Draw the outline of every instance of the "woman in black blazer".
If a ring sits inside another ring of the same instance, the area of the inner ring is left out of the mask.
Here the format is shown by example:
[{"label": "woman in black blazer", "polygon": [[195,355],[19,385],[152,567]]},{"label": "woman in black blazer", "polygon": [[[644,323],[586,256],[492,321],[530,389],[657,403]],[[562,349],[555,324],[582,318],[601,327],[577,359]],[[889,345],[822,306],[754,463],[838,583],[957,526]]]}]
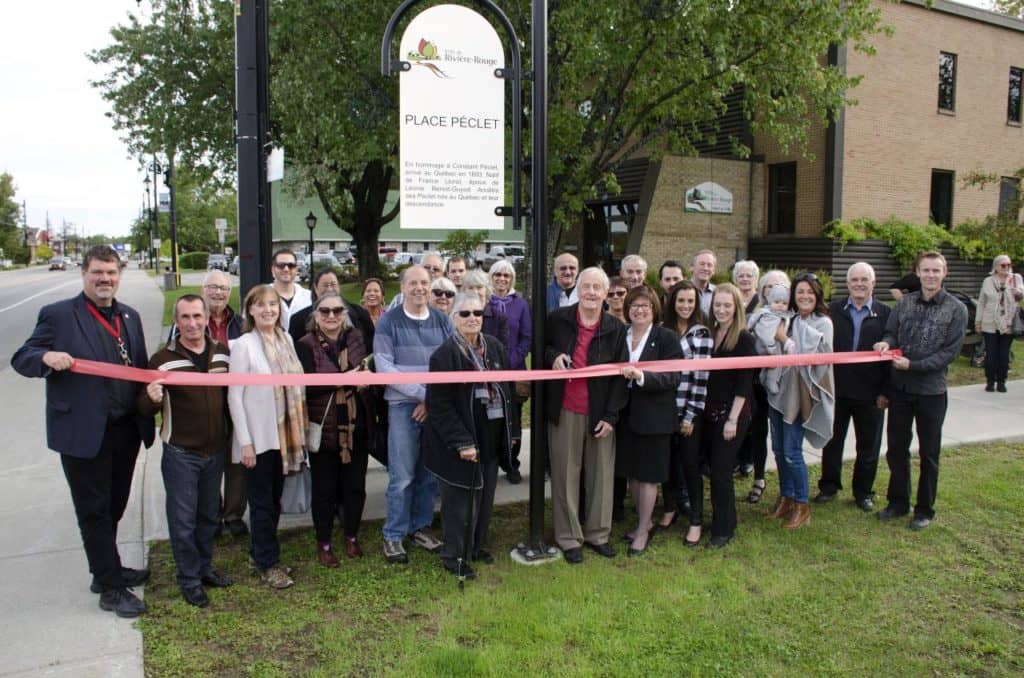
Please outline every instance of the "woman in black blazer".
[{"label": "woman in black blazer", "polygon": [[[627,552],[630,557],[642,554],[649,544],[654,526],[652,517],[660,483],[668,481],[671,437],[677,426],[675,394],[681,379],[681,372],[650,372],[630,365],[622,368],[622,375],[627,381],[628,403],[620,417],[616,432],[616,474],[627,478],[639,518],[635,531],[625,537],[631,542]],[[624,303],[624,310],[629,324],[626,340],[630,363],[683,358],[678,334],[669,329],[655,325],[655,320],[660,317],[660,305],[657,295],[648,287],[642,285],[630,290]]]}]

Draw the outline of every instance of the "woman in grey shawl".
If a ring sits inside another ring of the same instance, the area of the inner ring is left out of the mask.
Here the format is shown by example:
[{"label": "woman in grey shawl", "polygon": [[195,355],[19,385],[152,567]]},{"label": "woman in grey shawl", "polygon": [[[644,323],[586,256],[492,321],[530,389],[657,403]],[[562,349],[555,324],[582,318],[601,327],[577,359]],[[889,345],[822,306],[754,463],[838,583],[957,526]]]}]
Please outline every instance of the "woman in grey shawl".
[{"label": "woman in grey shawl", "polygon": [[[808,502],[809,486],[807,469],[803,456],[804,437],[814,448],[821,449],[831,439],[834,414],[834,382],[832,364],[807,366],[779,367],[761,370],[761,380],[768,395],[772,445],[779,473],[780,496],[769,516],[786,519],[785,528],[796,529],[810,523]],[[819,353],[831,352],[833,347],[833,328],[823,296],[822,285],[812,273],[805,273],[795,277],[789,305],[794,315],[789,324],[778,322],[774,336],[768,337],[757,336],[759,349],[764,341],[764,353],[770,355]]]}]

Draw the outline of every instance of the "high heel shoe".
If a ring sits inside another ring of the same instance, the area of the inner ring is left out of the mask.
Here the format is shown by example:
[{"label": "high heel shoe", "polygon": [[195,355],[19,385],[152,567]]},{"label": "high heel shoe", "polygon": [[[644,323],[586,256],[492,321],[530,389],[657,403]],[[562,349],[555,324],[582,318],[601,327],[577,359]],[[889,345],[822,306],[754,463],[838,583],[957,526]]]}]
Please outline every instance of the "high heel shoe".
[{"label": "high heel shoe", "polygon": [[[677,510],[670,512],[665,512],[659,522],[655,525],[654,529],[663,530],[671,528],[678,520],[681,512]],[[672,515],[667,524],[664,522],[666,517],[667,516]]]},{"label": "high heel shoe", "polygon": [[627,557],[635,557],[644,554],[653,540],[656,531],[652,528],[647,534],[647,539],[645,545],[640,549],[636,549],[631,546],[627,549]]}]

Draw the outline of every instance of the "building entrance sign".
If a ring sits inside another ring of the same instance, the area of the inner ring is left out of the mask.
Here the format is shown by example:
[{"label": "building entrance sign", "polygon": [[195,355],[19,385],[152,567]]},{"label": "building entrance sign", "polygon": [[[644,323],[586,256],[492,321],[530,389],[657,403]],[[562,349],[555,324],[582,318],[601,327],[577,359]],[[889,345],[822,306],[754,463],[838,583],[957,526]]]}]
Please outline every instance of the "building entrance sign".
[{"label": "building entrance sign", "polygon": [[419,13],[409,24],[400,41],[400,56],[411,66],[400,74],[400,161],[401,229],[437,229],[502,230],[503,218],[494,211],[504,204],[505,132],[505,81],[494,72],[505,67],[503,44],[491,24],[477,12],[459,5],[438,5]]},{"label": "building entrance sign", "polygon": [[719,184],[710,181],[701,183],[686,191],[684,211],[696,213],[710,213],[733,214],[733,197],[732,193]]}]

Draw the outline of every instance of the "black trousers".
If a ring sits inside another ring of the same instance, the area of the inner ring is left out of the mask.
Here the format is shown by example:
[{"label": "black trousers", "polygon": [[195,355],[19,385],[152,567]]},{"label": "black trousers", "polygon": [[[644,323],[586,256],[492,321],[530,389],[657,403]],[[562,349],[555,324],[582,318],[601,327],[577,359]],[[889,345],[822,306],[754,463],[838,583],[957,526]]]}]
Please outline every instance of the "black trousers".
[{"label": "black trousers", "polygon": [[[483,474],[483,488],[474,491],[442,481],[438,483],[441,500],[440,512],[444,545],[440,554],[442,561],[450,567],[454,567],[464,552],[473,557],[487,544],[499,467],[497,459],[493,457],[481,463],[480,470]],[[471,529],[473,541],[465,551],[466,524],[470,517],[470,496],[475,494],[472,515],[473,525]]]},{"label": "black trousers", "polygon": [[766,391],[756,380],[754,386],[754,397],[751,409],[751,420],[749,429],[739,449],[737,463],[741,465],[748,463],[754,464],[754,480],[763,480],[765,475],[768,447],[767,443],[769,433],[768,412],[769,408]]},{"label": "black trousers", "polygon": [[123,516],[129,497],[135,465],[141,441],[134,419],[127,418],[117,422],[108,422],[98,455],[90,460],[61,454],[61,463],[70,491],[90,571],[104,590],[124,587],[120,572],[122,565],[117,546],[117,532],[119,522]]},{"label": "black trousers", "polygon": [[[689,525],[694,526],[702,525],[703,503],[703,476],[701,471],[702,455],[702,437],[704,425],[704,420],[702,416],[697,416],[694,420],[693,432],[688,437],[680,435],[673,436],[673,456],[678,451],[682,475],[682,481],[685,486],[690,507],[688,515]],[[669,495],[666,491],[666,502]]]},{"label": "black trousers", "polygon": [[697,434],[695,425],[695,431],[689,438],[677,433],[672,434],[670,443],[669,472],[668,480],[662,484],[663,508],[664,512],[674,512],[680,510],[689,503],[689,490],[686,480],[683,457],[685,445]]},{"label": "black trousers", "polygon": [[937,489],[942,429],[947,407],[947,394],[929,395],[915,395],[896,390],[890,397],[887,437],[888,441],[887,462],[891,473],[887,497],[890,506],[900,513],[910,512],[911,466],[909,449],[912,436],[912,428],[915,424],[919,444],[920,470],[916,504],[914,508],[915,517],[933,518]]},{"label": "black trousers", "polygon": [[366,497],[365,483],[368,461],[367,446],[360,441],[355,444],[348,464],[342,464],[337,443],[330,445],[325,436],[320,451],[309,454],[312,492],[311,510],[317,542],[330,544],[335,515],[339,506],[343,509],[343,529],[346,537],[356,537],[361,523]]},{"label": "black trousers", "polygon": [[[711,536],[733,537],[737,523],[733,474],[738,450],[750,425],[750,417],[741,415],[737,421],[736,436],[728,442],[723,437],[723,430],[726,419],[716,422],[705,416],[703,421],[704,429],[702,437],[710,467],[710,488],[712,511]],[[702,504],[703,497],[691,494],[691,506]]]},{"label": "black trousers", "polygon": [[281,509],[281,498],[283,490],[284,480],[281,455],[279,450],[268,450],[257,455],[255,467],[246,470],[246,494],[249,506],[251,543],[250,553],[261,572],[280,563],[280,547],[277,532]]},{"label": "black trousers", "polygon": [[835,402],[833,436],[822,452],[822,475],[817,487],[825,495],[834,494],[843,488],[841,480],[843,450],[851,418],[853,422],[856,444],[856,455],[852,479],[853,497],[858,500],[874,496],[873,486],[877,471],[885,411],[878,409],[875,402],[855,400],[839,397]]},{"label": "black trousers", "polygon": [[986,352],[984,365],[987,383],[992,384],[998,382],[1003,382],[1007,380],[1011,346],[1014,338],[1012,333],[1003,334],[983,332],[982,335]]}]

